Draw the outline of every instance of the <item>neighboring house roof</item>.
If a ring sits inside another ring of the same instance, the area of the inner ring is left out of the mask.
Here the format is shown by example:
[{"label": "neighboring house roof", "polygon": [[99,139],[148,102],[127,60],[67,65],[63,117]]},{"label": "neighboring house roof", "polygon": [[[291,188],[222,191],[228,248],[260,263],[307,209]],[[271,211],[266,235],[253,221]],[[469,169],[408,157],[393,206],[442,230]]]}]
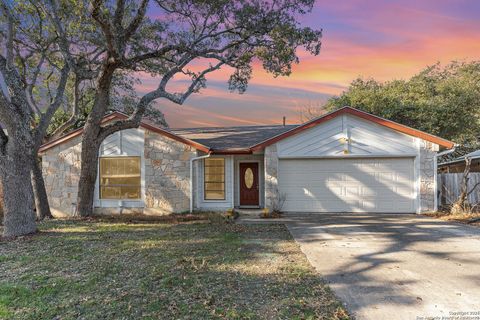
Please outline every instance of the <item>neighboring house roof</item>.
[{"label": "neighboring house roof", "polygon": [[453,159],[445,159],[445,161],[441,161],[438,165],[440,166],[444,166],[458,163],[463,162],[464,162],[467,157],[473,160],[480,159],[480,149],[475,151],[474,151],[461,156],[457,157]]},{"label": "neighboring house roof", "polygon": [[210,147],[216,153],[237,151],[238,152],[250,152],[250,147],[297,127],[298,125],[267,125],[263,126],[248,126],[226,127],[198,128],[172,129],[171,132],[175,134],[197,142]]},{"label": "neighboring house roof", "polygon": [[[191,146],[204,152],[220,154],[251,153],[262,149],[281,140],[296,134],[341,115],[346,114],[350,114],[400,132],[423,139],[447,148],[452,148],[454,143],[444,139],[380,117],[349,107],[344,107],[300,125],[277,125],[210,128],[170,129],[164,129],[143,121],[140,126]],[[40,153],[82,134],[84,128],[80,128],[46,144],[40,148]],[[120,119],[126,119],[128,115],[116,111],[104,118],[102,123]]]}]

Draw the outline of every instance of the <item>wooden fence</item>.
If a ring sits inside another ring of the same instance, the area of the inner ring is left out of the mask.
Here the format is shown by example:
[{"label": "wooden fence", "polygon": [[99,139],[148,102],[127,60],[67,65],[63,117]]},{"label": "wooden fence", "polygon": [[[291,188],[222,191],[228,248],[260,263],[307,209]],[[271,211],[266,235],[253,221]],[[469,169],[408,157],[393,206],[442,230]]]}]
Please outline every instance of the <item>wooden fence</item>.
[{"label": "wooden fence", "polygon": [[[439,201],[438,200],[439,205],[445,205],[452,204],[456,200],[457,200],[461,192],[463,173],[446,173],[442,174],[438,174],[438,178],[437,183],[438,183]],[[480,185],[475,188],[475,189],[470,195],[468,199],[469,203],[473,205],[480,204]],[[476,172],[472,172],[469,174],[469,178],[468,190],[471,190],[476,184],[480,182],[480,173]]]}]

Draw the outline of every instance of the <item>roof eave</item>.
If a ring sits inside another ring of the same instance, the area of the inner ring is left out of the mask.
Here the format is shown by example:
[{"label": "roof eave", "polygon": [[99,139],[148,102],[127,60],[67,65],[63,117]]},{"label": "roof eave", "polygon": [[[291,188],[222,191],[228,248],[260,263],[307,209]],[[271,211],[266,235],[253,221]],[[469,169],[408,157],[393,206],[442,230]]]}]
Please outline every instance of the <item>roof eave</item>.
[{"label": "roof eave", "polygon": [[[197,142],[191,140],[186,138],[181,137],[175,134],[163,129],[144,122],[143,121],[140,123],[140,127],[157,133],[163,135],[172,139],[190,146],[200,151],[207,153],[211,152],[210,148]],[[50,149],[56,146],[66,142],[82,134],[84,129],[83,127],[71,132],[65,135],[47,143],[43,145],[39,148],[39,155]],[[104,124],[108,122],[116,119],[121,120],[126,119],[129,117],[128,115],[118,111],[116,111],[108,115],[103,118],[101,124]]]},{"label": "roof eave", "polygon": [[219,150],[212,149],[211,152],[211,154],[222,155],[236,155],[247,154],[251,154],[254,152],[250,149],[217,149]]},{"label": "roof eave", "polygon": [[[440,163],[439,162],[438,166],[442,166],[456,164],[461,163],[465,161],[465,157],[462,157],[462,158],[446,162]],[[480,156],[476,156],[474,157],[470,157],[471,160],[476,160],[480,159]]]},{"label": "roof eave", "polygon": [[355,109],[347,106],[329,113],[312,120],[304,124],[290,130],[251,147],[252,151],[257,151],[277,142],[291,136],[334,118],[345,113],[353,115],[389,128],[403,133],[423,139],[423,140],[431,142],[443,147],[450,149],[455,146],[454,142],[435,136],[413,128],[400,124],[396,122],[379,117],[357,109]]}]

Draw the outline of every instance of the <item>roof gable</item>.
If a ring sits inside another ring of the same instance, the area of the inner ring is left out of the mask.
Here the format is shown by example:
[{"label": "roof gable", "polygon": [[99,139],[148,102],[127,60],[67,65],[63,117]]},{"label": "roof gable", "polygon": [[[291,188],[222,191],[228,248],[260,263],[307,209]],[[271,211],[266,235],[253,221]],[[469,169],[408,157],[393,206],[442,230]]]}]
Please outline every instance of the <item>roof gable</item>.
[{"label": "roof gable", "polygon": [[[210,148],[199,143],[183,137],[177,135],[169,131],[154,125],[153,125],[141,120],[140,127],[145,129],[162,135],[170,138],[177,141],[193,147],[198,150],[205,152],[210,152]],[[82,135],[84,128],[82,127],[64,135],[57,139],[51,141],[41,146],[38,153],[42,153],[58,145],[66,142],[76,137]],[[108,115],[103,118],[101,123],[102,125],[115,120],[123,120],[128,118],[128,115],[118,111],[116,111]]]},{"label": "roof gable", "polygon": [[437,144],[446,148],[452,148],[455,144],[452,142],[447,140],[407,126],[400,124],[396,122],[379,117],[360,110],[349,107],[344,107],[342,108],[317,118],[286,132],[264,141],[250,148],[254,151],[260,150],[284,139],[331,120],[335,119],[335,118],[344,114],[349,114],[363,119],[408,135],[416,137]]},{"label": "roof gable", "polygon": [[400,156],[409,155],[416,155],[417,149],[416,138],[412,136],[378,125],[373,122],[364,120],[349,114],[344,114],[340,117],[336,117],[329,121],[318,124],[316,126],[281,140],[277,144],[277,153],[280,158],[311,157],[362,156],[375,156],[396,155]]}]

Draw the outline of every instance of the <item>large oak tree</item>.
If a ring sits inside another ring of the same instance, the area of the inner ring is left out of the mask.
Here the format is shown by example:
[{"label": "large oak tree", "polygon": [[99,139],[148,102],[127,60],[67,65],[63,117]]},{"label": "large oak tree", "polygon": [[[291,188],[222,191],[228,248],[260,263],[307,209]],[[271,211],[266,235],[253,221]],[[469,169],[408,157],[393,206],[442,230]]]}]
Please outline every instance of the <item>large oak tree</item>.
[{"label": "large oak tree", "polygon": [[44,23],[46,18],[26,2],[12,2],[1,0],[0,6],[2,25],[0,36],[2,48],[0,55],[0,73],[2,83],[0,93],[0,179],[3,185],[4,207],[4,236],[8,237],[28,234],[36,231],[32,178],[37,197],[37,210],[42,215],[48,215],[49,209],[41,172],[37,159],[37,152],[44,138],[51,119],[63,101],[63,95],[68,79],[70,68],[56,45],[56,33]]},{"label": "large oak tree", "polygon": [[[229,90],[245,91],[252,74],[252,64],[256,61],[275,76],[290,75],[292,64],[298,62],[297,50],[300,46],[309,53],[318,55],[320,47],[321,31],[299,26],[298,18],[312,9],[314,0],[280,0],[276,1],[248,0],[231,1],[221,0],[150,0],[134,1],[128,0],[104,1],[100,0],[86,1],[51,0],[46,8],[55,26],[62,52],[69,57],[68,64],[75,73],[94,75],[95,95],[92,109],[86,120],[82,141],[81,170],[77,208],[78,215],[90,215],[93,209],[94,184],[96,180],[99,147],[105,138],[119,130],[138,127],[147,107],[156,99],[166,99],[181,105],[190,96],[206,86],[206,77],[211,73],[223,68],[231,71]],[[101,120],[108,110],[112,99],[112,83],[117,75],[134,75],[140,72],[147,73],[158,79],[156,88],[140,97],[132,108],[131,116],[127,119],[101,126]],[[69,7],[73,4],[89,10],[80,10],[77,25],[66,25],[62,22],[71,20]],[[169,85],[178,77],[188,81],[185,88],[173,91]],[[81,33],[73,28],[82,28]]]}]

